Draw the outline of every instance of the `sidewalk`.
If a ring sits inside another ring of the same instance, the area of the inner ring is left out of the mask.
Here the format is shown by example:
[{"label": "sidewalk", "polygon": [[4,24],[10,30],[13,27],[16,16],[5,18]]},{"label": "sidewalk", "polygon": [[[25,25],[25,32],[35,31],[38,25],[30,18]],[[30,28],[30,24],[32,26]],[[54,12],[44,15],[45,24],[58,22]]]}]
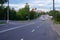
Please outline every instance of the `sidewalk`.
[{"label": "sidewalk", "polygon": [[60,40],[60,24],[53,23],[52,19],[50,22],[51,22],[51,26],[54,31],[56,32],[58,37],[57,36],[57,40]]},{"label": "sidewalk", "polygon": [[53,23],[53,21],[51,21],[52,25],[51,24],[52,27],[58,34],[60,37],[60,24]]},{"label": "sidewalk", "polygon": [[55,28],[55,29],[59,36],[60,36],[60,24],[53,24]]}]

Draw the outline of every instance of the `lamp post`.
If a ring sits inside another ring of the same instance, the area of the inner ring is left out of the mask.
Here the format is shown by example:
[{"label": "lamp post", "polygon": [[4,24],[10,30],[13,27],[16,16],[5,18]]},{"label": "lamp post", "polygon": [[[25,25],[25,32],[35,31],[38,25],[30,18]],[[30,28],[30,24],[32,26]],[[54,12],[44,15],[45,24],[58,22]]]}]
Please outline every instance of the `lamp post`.
[{"label": "lamp post", "polygon": [[7,24],[9,21],[9,0],[8,0],[8,4],[7,13]]}]

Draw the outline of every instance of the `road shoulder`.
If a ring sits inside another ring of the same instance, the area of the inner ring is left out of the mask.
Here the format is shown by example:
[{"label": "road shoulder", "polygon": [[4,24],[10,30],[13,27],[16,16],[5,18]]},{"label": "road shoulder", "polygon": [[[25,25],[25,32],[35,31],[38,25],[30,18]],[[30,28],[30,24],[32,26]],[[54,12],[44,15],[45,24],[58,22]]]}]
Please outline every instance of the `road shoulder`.
[{"label": "road shoulder", "polygon": [[51,20],[50,19],[51,26],[54,32],[55,31],[56,32],[58,37],[57,36],[57,40],[60,40],[60,24],[53,23],[55,22]]}]

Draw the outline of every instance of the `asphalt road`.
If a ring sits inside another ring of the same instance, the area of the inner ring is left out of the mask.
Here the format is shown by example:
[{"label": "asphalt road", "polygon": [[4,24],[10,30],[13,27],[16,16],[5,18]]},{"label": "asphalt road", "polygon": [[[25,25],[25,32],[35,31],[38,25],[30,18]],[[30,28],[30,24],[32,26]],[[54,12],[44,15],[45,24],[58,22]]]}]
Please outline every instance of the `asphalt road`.
[{"label": "asphalt road", "polygon": [[[6,26],[6,29],[1,29],[0,32],[0,40],[56,40],[57,38],[56,33],[52,30],[51,26],[51,22],[50,24],[49,20],[41,21],[43,20],[37,19],[35,20],[34,20],[30,22],[20,25],[18,24],[19,25],[14,25],[12,24],[11,25],[9,24],[10,25],[8,29]],[[13,26],[14,26],[16,27],[12,27],[12,26],[13,25]],[[11,27],[10,28],[10,26],[11,26]]]}]

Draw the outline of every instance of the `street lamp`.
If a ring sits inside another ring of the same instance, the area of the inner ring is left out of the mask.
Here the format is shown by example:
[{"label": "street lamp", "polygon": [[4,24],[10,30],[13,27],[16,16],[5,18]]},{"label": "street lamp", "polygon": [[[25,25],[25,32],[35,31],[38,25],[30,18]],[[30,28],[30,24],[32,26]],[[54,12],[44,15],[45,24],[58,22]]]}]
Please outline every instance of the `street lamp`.
[{"label": "street lamp", "polygon": [[8,4],[7,13],[7,24],[9,21],[9,0],[8,0]]}]

